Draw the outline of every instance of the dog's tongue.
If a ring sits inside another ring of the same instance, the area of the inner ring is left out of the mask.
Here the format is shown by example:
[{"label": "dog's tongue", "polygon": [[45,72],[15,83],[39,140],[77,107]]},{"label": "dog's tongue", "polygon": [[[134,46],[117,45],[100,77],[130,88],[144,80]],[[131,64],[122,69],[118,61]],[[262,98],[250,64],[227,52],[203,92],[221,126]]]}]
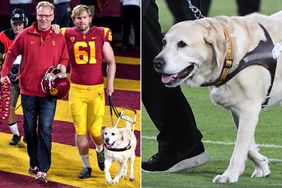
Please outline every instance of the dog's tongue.
[{"label": "dog's tongue", "polygon": [[177,74],[170,75],[166,74],[163,74],[162,77],[162,82],[165,84],[169,83],[175,79],[177,75]]}]

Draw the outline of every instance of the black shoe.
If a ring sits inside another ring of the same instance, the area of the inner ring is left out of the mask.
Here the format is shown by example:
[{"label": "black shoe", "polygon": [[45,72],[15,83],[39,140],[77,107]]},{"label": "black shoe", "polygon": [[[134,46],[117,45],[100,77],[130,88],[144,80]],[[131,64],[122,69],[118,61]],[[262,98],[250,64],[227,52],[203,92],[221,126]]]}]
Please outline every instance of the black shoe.
[{"label": "black shoe", "polygon": [[20,142],[21,138],[21,136],[15,135],[14,134],[9,144],[10,145],[16,145]]},{"label": "black shoe", "polygon": [[191,148],[191,150],[186,152],[182,152],[168,153],[164,154],[158,153],[154,155],[147,161],[142,161],[142,170],[146,172],[173,172],[190,171],[195,167],[205,164],[208,160],[209,159],[208,154],[204,149],[202,143],[200,143]]},{"label": "black shoe", "polygon": [[88,167],[84,167],[80,173],[80,175],[78,177],[81,179],[89,178],[90,177],[92,172],[92,168]]},{"label": "black shoe", "polygon": [[104,171],[104,160],[105,162],[104,153],[104,147],[103,150],[100,152],[99,153],[96,149],[97,157],[98,165],[101,171]]}]

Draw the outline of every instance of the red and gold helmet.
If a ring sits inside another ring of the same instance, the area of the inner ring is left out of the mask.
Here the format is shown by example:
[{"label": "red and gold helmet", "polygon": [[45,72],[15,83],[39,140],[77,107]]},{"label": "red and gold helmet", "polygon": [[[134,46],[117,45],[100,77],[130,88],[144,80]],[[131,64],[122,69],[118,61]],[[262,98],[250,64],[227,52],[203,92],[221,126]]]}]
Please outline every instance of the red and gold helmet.
[{"label": "red and gold helmet", "polygon": [[70,86],[69,78],[68,77],[66,73],[61,72],[61,70],[54,66],[53,66],[48,69],[47,70],[41,82],[41,86],[43,91],[48,95],[53,97],[59,99],[63,97],[68,93]]}]

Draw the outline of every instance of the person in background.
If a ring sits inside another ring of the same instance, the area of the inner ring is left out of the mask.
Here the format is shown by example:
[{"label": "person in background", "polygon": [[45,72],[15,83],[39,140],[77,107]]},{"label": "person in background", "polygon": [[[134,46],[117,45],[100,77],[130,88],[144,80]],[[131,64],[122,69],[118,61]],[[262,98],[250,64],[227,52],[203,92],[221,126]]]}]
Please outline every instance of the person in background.
[{"label": "person in background", "polygon": [[[123,30],[123,48],[126,49],[124,50],[133,48],[134,49],[139,49],[140,47],[140,0],[119,0],[123,3],[122,10]],[[135,44],[132,46],[129,41],[129,39],[132,23],[134,27],[134,38]]]},{"label": "person in background", "polygon": [[53,1],[55,8],[55,15],[54,24],[60,25],[62,27],[68,27],[72,26],[72,24],[70,16],[70,4],[69,4],[71,0],[53,0]]},{"label": "person in background", "polygon": [[27,18],[29,17],[29,8],[32,2],[32,0],[9,0],[9,9],[11,13],[14,9],[19,8],[23,10],[24,10],[24,12]]},{"label": "person in background", "polygon": [[20,91],[22,103],[24,123],[24,131],[26,139],[29,158],[29,163],[30,167],[27,172],[31,175],[36,175],[36,181],[47,183],[47,173],[51,166],[52,124],[54,118],[56,107],[56,99],[46,95],[42,89],[41,85],[41,81],[47,69],[48,69],[52,66],[57,66],[62,72],[66,72],[66,66],[69,60],[66,42],[64,38],[61,34],[56,34],[51,27],[51,23],[54,18],[54,5],[46,1],[40,1],[36,7],[36,17],[37,21],[20,33],[18,35],[9,49],[6,55],[3,68],[1,74],[1,83],[10,82],[8,75],[12,64],[18,55],[22,55],[22,59],[19,76]]},{"label": "person in background", "polygon": [[[158,8],[154,0],[142,0],[142,75],[142,101],[148,113],[154,124],[159,131],[157,138],[158,146],[158,152],[155,154],[147,161],[142,161],[142,170],[146,172],[176,172],[190,170],[195,167],[205,164],[209,158],[202,142],[202,134],[197,128],[194,116],[189,104],[182,92],[180,87],[172,88],[167,88],[161,81],[161,76],[154,70],[152,61],[161,50],[163,37],[158,19]],[[144,146],[141,150],[145,150]],[[189,19],[195,19],[193,17]],[[143,124],[142,126],[147,126]]]},{"label": "person in background", "polygon": [[111,96],[114,91],[114,80],[116,69],[114,54],[110,42],[112,38],[111,30],[104,27],[91,26],[92,19],[92,15],[89,9],[86,5],[78,5],[73,9],[71,17],[75,26],[72,28],[63,28],[62,33],[66,38],[70,60],[70,78],[71,82],[69,94],[69,101],[70,109],[76,132],[75,136],[75,140],[78,151],[82,161],[83,168],[78,177],[82,179],[89,178],[92,172],[89,161],[89,143],[87,135],[89,133],[96,147],[97,159],[100,170],[104,171],[104,151],[102,135],[102,129],[105,106],[104,86],[103,82],[102,61],[106,62],[107,66],[106,70],[107,78],[106,92],[107,96]]},{"label": "person in background", "polygon": [[[12,44],[15,38],[24,28],[28,23],[28,19],[23,9],[15,8],[11,13],[11,18],[10,20],[11,28],[3,31],[0,34],[0,64],[2,64],[5,58],[6,53],[7,53],[9,48]],[[16,145],[20,142],[21,138],[21,136],[18,127],[17,121],[17,117],[15,113],[15,107],[19,96],[20,90],[17,78],[15,78],[16,80],[10,84],[10,97],[11,95],[10,103],[10,113],[8,118],[7,119],[7,125],[8,123],[10,129],[13,136],[9,144],[12,145]],[[21,63],[20,62],[21,57],[19,56],[17,63]],[[15,65],[15,68],[19,66]],[[2,66],[1,65],[0,72],[2,68]]]}]

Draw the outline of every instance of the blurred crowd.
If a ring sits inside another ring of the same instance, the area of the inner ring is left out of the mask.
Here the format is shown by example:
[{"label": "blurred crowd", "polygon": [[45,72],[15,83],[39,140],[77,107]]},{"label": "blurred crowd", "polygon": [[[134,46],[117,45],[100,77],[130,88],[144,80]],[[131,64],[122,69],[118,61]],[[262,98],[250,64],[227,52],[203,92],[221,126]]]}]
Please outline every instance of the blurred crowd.
[{"label": "blurred crowd", "polygon": [[[113,46],[125,50],[138,51],[140,48],[140,0],[47,0],[55,5],[55,18],[53,23],[61,26],[59,27],[72,27],[73,25],[70,15],[72,8],[79,4],[83,4],[89,6],[93,17],[92,25],[107,27],[112,30],[113,34]],[[35,5],[41,0],[9,0],[6,5],[4,2],[0,8],[0,15],[3,16],[4,20],[0,21],[0,31],[1,31],[10,27],[10,14],[15,8],[19,8],[25,11],[29,21],[29,25],[35,21]]]}]

